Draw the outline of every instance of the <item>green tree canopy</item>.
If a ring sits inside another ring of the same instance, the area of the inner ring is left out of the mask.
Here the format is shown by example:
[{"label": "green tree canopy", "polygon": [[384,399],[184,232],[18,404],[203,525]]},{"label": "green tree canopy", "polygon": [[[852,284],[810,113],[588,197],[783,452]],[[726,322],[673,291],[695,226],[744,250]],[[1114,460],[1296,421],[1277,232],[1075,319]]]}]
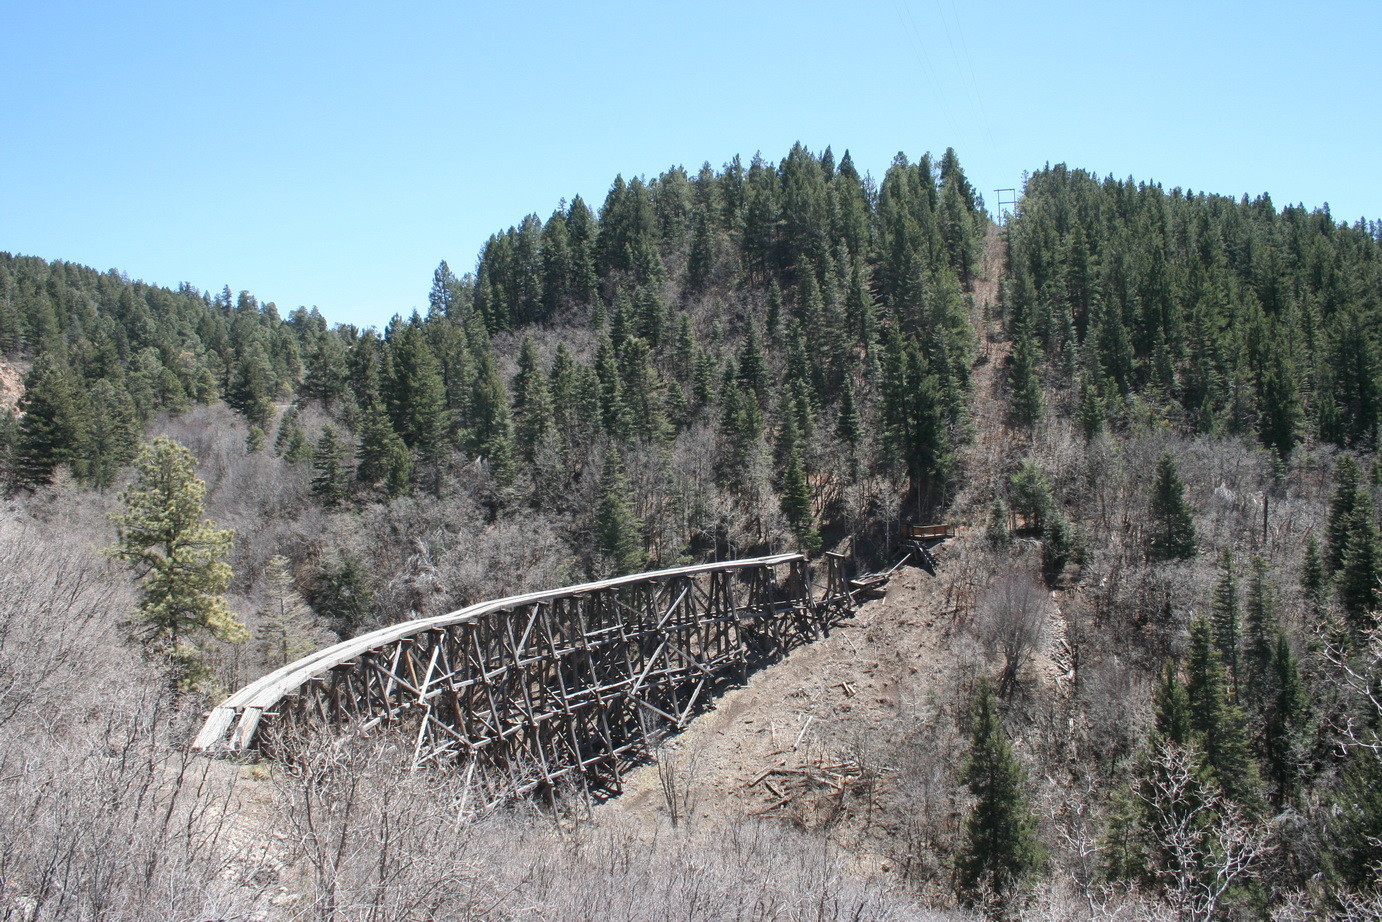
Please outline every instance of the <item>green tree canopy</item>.
[{"label": "green tree canopy", "polygon": [[996,898],[1001,904],[1011,901],[1026,880],[1044,864],[1045,850],[1036,838],[1036,821],[1025,794],[1025,774],[1013,755],[997,709],[996,700],[988,680],[981,680],[973,701],[970,720],[970,750],[960,776],[975,800],[964,822],[964,840],[957,864],[957,893],[964,904],[974,906]]},{"label": "green tree canopy", "polygon": [[1163,454],[1158,462],[1150,507],[1151,525],[1149,549],[1151,558],[1163,560],[1193,558],[1197,552],[1197,540],[1192,510],[1185,496],[1185,489],[1173,460],[1169,454]]}]

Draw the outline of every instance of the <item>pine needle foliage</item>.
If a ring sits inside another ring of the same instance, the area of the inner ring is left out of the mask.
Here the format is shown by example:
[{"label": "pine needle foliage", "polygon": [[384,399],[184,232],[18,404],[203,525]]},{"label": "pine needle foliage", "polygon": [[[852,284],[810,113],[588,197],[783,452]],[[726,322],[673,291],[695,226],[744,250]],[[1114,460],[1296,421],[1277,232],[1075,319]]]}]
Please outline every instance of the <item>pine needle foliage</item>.
[{"label": "pine needle foliage", "polygon": [[172,684],[186,691],[206,687],[210,677],[202,642],[211,639],[237,644],[247,639],[246,629],[228,608],[223,597],[233,573],[225,558],[233,544],[233,532],[219,529],[204,517],[205,483],[194,475],[194,459],[186,447],[162,436],[151,442],[135,460],[136,479],[120,497],[124,510],[112,516],[119,532],[112,553],[132,566],[143,590],[139,607],[130,631],[150,656],[167,661]]},{"label": "pine needle foliage", "polygon": [[1047,853],[1036,837],[1036,821],[1025,791],[1025,773],[1013,754],[997,708],[996,698],[987,679],[981,679],[975,694],[970,717],[970,750],[960,777],[975,800],[964,822],[964,840],[956,867],[957,895],[966,906],[1006,907],[1015,901],[1024,883],[1043,866]]}]

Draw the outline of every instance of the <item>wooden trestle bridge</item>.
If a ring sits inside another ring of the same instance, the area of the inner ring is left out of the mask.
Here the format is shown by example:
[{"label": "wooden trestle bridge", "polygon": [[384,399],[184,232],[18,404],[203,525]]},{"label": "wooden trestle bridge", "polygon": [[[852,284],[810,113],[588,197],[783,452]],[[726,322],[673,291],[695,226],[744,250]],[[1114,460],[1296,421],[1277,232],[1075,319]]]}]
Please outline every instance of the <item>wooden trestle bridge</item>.
[{"label": "wooden trestle bridge", "polygon": [[618,792],[622,772],[645,754],[653,736],[668,727],[681,728],[727,684],[745,679],[752,668],[782,658],[793,648],[821,636],[855,607],[837,555],[828,555],[824,591],[814,592],[807,560],[797,553],[650,572],[485,602],[444,615],[395,624],[321,650],[269,674],[233,694],[210,713],[193,746],[206,751],[275,753],[294,734],[323,730],[344,735],[388,729],[411,745],[413,765],[461,763],[499,771],[510,791],[527,791],[564,782],[599,791]]}]

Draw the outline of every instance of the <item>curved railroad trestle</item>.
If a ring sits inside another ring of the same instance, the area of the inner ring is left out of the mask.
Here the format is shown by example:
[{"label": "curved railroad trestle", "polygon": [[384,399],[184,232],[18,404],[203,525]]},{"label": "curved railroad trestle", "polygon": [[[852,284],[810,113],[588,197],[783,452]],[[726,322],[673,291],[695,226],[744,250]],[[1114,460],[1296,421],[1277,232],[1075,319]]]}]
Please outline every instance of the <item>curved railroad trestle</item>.
[{"label": "curved railroad trestle", "polygon": [[646,753],[652,735],[667,726],[681,728],[727,684],[744,680],[753,667],[780,659],[793,648],[821,636],[854,610],[839,556],[828,555],[824,590],[814,594],[806,558],[797,553],[650,572],[481,603],[449,614],[392,625],[321,650],[249,684],[211,711],[193,746],[201,750],[274,753],[275,742],[298,731],[329,726],[356,733],[384,726],[406,735],[415,765],[461,760],[508,772],[517,791],[571,780],[581,786],[618,791],[622,770]]}]

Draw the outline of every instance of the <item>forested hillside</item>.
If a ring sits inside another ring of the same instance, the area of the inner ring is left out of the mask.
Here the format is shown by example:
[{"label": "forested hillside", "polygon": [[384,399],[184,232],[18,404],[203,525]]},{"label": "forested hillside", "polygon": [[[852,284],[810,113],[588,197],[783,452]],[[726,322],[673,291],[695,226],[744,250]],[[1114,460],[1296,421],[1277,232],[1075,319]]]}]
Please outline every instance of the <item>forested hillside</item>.
[{"label": "forested hillside", "polygon": [[[3,424],[0,450],[11,491],[43,487],[68,471],[79,485],[105,491],[115,485],[149,425],[187,441],[205,465],[215,455],[228,489],[212,478],[211,504],[245,532],[294,531],[260,547],[242,537],[231,564],[244,594],[263,593],[269,558],[285,554],[320,623],[344,632],[493,595],[527,579],[542,585],[702,557],[793,546],[813,551],[846,533],[871,536],[874,553],[909,488],[913,515],[943,503],[955,475],[954,446],[966,438],[968,374],[974,345],[964,294],[987,218],[954,153],[912,164],[900,154],[877,188],[850,160],[796,147],[777,165],[762,159],[614,182],[598,215],[578,196],[542,220],[534,214],[486,242],[474,273],[456,276],[443,261],[433,277],[426,315],[396,316],[382,332],[328,326],[316,310],[295,309],[286,318],[249,294],[173,292],[71,265],[6,255],[0,265],[0,348],[25,374],[23,400]],[[244,480],[274,495],[257,505],[217,498]],[[227,685],[242,681],[256,665],[235,651]],[[223,402],[238,413],[236,437],[214,409]],[[475,571],[476,556],[511,573],[506,579]]]},{"label": "forested hillside", "polygon": [[[70,264],[0,253],[0,563],[0,753],[27,753],[26,770],[0,775],[0,916],[138,918],[173,902],[191,915],[356,918],[656,918],[701,899],[711,918],[737,909],[748,877],[767,895],[749,919],[923,918],[1024,913],[1037,918],[1377,918],[1382,859],[1381,631],[1382,227],[1308,211],[1047,167],[1028,178],[1017,215],[995,227],[954,154],[895,159],[877,184],[850,159],[795,146],[785,157],[615,180],[598,211],[579,196],[489,237],[471,273],[438,266],[421,309],[365,331],[235,294],[163,289]],[[339,637],[488,598],[663,565],[786,549],[843,551],[857,572],[887,566],[900,520],[956,523],[935,577],[910,576],[811,653],[829,677],[778,667],[775,692],[727,704],[724,762],[701,773],[655,765],[672,832],[608,812],[559,823],[467,811],[468,782],[396,770],[387,752],[310,751],[295,770],[240,778],[183,756],[188,729],[208,699]],[[811,809],[754,786],[798,748],[845,772]],[[688,832],[674,802],[700,786],[723,794]],[[607,877],[651,899],[615,909],[604,898]],[[794,746],[763,749],[781,726],[801,727]],[[82,796],[95,788],[126,792],[99,806]],[[461,825],[477,852],[447,846]],[[243,842],[281,842],[248,858]],[[24,700],[35,662],[45,677]]]},{"label": "forested hillside", "polygon": [[1032,358],[1038,349],[1050,363],[1048,382],[1074,389],[1085,428],[1159,418],[1189,432],[1255,436],[1285,461],[1301,442],[1365,449],[1376,448],[1382,411],[1377,340],[1382,326],[1382,224],[1338,224],[1326,209],[1309,212],[1299,205],[1277,210],[1266,195],[1250,201],[1097,177],[1062,165],[1037,172],[1029,180],[1010,239],[1010,275],[1005,295],[1024,375],[1037,370]]}]

